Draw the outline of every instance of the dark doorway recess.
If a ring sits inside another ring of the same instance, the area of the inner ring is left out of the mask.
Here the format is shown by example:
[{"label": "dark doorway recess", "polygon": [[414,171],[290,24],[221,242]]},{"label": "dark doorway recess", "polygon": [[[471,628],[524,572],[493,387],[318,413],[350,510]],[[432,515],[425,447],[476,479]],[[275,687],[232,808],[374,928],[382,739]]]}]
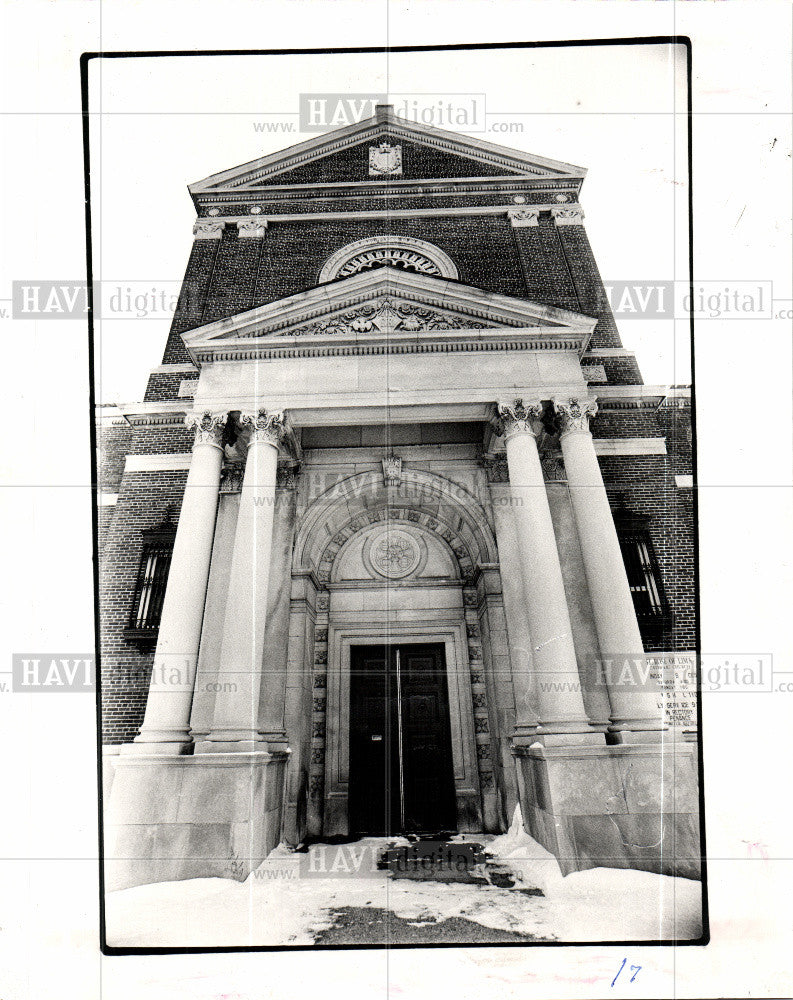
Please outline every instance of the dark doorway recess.
[{"label": "dark doorway recess", "polygon": [[350,773],[349,812],[350,832],[382,835],[456,831],[456,811],[445,656],[442,644],[404,644],[351,647],[350,723]]}]

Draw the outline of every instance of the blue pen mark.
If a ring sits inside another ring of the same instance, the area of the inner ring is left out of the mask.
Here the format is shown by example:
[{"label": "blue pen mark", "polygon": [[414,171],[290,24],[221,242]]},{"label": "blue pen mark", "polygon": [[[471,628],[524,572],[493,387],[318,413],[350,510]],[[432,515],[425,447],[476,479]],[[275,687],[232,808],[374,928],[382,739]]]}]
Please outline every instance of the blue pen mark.
[{"label": "blue pen mark", "polygon": [[[629,982],[633,983],[642,966],[638,965],[632,965],[628,967],[633,974],[630,979]],[[623,959],[622,963],[611,984],[613,988],[616,982],[624,968],[627,962],[627,959]]]}]

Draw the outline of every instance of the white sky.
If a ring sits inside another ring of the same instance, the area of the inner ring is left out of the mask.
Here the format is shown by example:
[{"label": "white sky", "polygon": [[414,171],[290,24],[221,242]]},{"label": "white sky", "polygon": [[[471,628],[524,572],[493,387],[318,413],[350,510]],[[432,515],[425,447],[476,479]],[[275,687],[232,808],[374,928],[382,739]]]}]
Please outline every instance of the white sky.
[{"label": "white sky", "polygon": [[[195,215],[186,184],[313,136],[297,132],[300,92],[419,94],[485,93],[488,127],[503,122],[521,123],[523,132],[474,132],[474,136],[588,168],[581,196],[587,230],[605,281],[686,279],[688,269],[686,107],[685,63],[681,47],[647,45],[460,52],[343,55],[139,58],[92,61],[92,186],[94,229],[94,277],[104,281],[106,298],[116,289],[112,305],[116,312],[128,289],[138,295],[156,290],[158,300],[175,298],[187,263]],[[141,398],[150,369],[159,364],[171,317],[160,307],[137,319],[134,310],[97,323],[97,399],[106,402],[129,402]],[[688,324],[683,320],[618,321],[625,346],[636,351],[644,379],[649,384],[685,383],[690,379]],[[266,134],[255,130],[254,122],[293,123],[294,132]]]}]

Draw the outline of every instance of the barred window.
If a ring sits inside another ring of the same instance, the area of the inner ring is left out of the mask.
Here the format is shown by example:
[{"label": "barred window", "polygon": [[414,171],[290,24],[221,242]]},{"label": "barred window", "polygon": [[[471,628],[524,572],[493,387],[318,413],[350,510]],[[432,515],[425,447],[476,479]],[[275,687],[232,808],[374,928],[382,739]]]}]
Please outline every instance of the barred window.
[{"label": "barred window", "polygon": [[159,626],[164,602],[173,549],[176,528],[171,519],[171,512],[169,508],[162,523],[156,527],[142,532],[143,544],[137,580],[130,614],[129,631],[142,638],[147,634],[155,634]]},{"label": "barred window", "polygon": [[634,530],[629,533],[620,533],[620,544],[636,612],[639,619],[657,618],[667,613],[661,583],[659,569],[650,537],[648,532]]}]

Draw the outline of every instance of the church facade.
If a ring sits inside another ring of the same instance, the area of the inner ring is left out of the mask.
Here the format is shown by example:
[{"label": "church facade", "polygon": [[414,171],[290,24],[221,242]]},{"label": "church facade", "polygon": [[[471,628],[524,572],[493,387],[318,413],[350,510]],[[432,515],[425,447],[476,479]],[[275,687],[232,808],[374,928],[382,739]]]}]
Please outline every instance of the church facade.
[{"label": "church facade", "polygon": [[675,666],[693,657],[696,641],[690,394],[685,387],[644,386],[633,354],[623,348],[586,233],[579,197],[584,169],[402,120],[382,105],[373,118],[207,178],[189,188],[197,212],[193,247],[162,362],[151,374],[144,400],[104,414],[100,436],[99,530],[105,861],[108,888],[200,875],[245,878],[278,843],[363,834],[504,831],[518,806],[527,832],[557,856],[564,871],[608,864],[697,877],[699,848],[696,719],[675,683]]}]

